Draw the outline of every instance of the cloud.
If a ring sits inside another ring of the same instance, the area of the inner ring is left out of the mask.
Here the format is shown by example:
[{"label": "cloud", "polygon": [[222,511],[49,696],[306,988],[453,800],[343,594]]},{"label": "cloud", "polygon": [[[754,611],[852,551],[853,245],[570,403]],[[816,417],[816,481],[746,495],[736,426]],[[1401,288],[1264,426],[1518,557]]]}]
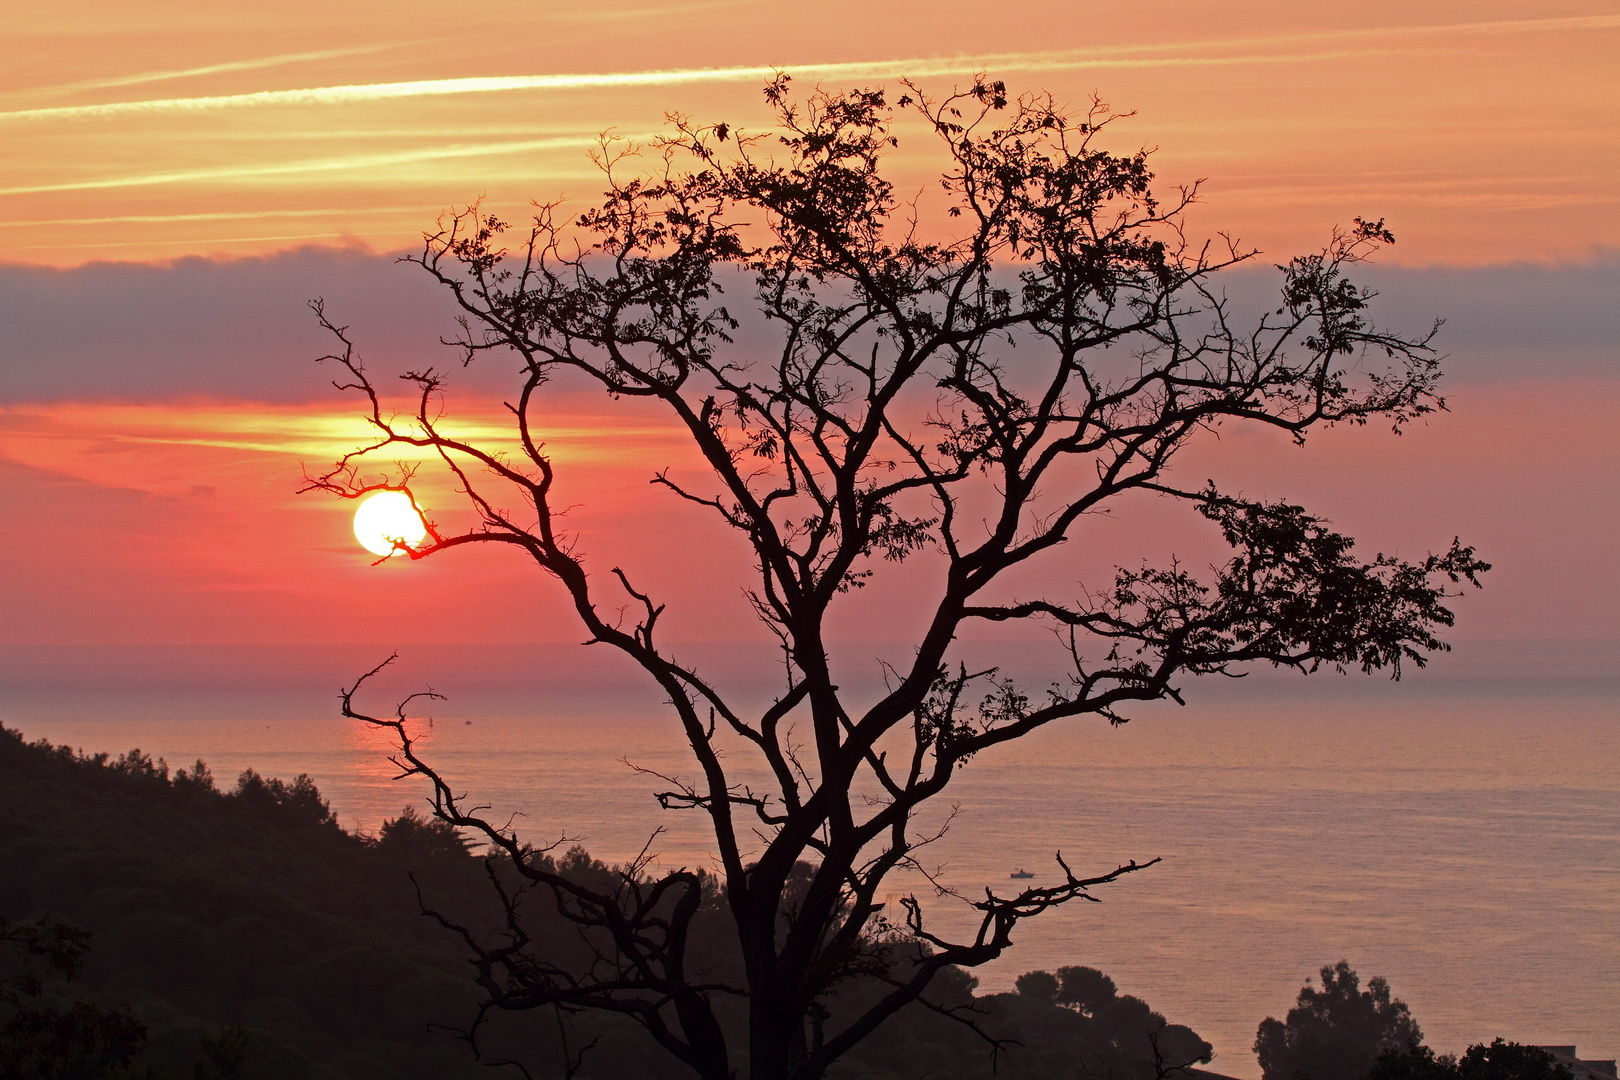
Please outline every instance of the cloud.
[{"label": "cloud", "polygon": [[[1190,67],[1246,65],[1347,59],[1391,52],[1393,44],[1349,50],[1296,51],[1298,46],[1357,41],[1390,42],[1430,41],[1447,37],[1534,33],[1608,31],[1620,28],[1620,14],[1397,27],[1379,27],[1199,43],[1003,53],[848,62],[784,65],[798,76],[811,79],[868,79],[910,76],[970,75],[980,71],[1053,71],[1097,68]],[[0,121],[66,120],[149,113],[189,113],[272,106],[333,105],[412,98],[505,92],[619,88],[724,82],[753,82],[769,79],[778,68],[769,64],[726,67],[670,69],[598,73],[567,73],[416,80],[39,108],[0,112]],[[1214,48],[1261,49],[1257,51],[1209,55],[1202,52]]]},{"label": "cloud", "polygon": [[[193,397],[289,402],[331,400],[330,374],[312,361],[331,347],[306,304],[323,296],[334,320],[351,325],[362,356],[381,373],[430,364],[450,369],[453,389],[487,398],[509,393],[517,364],[493,355],[463,370],[457,352],[438,343],[456,330],[453,305],[446,293],[417,268],[385,255],[330,249],[305,249],[266,257],[232,260],[182,259],[170,264],[95,263],[68,270],[0,265],[0,400],[15,403],[69,400],[164,401]],[[1620,254],[1610,253],[1586,263],[1552,267],[1517,265],[1476,268],[1364,267],[1359,275],[1380,290],[1374,317],[1400,330],[1416,333],[1438,316],[1447,320],[1440,339],[1454,383],[1620,374],[1620,304]],[[1227,276],[1226,286],[1243,311],[1275,303],[1276,272],[1259,270]]]},{"label": "cloud", "polygon": [[455,329],[448,297],[415,267],[398,265],[391,257],[331,249],[304,249],[262,258],[236,260],[182,259],[167,265],[98,262],[67,271],[21,266],[0,267],[0,324],[8,329],[0,348],[0,399],[11,402],[59,400],[144,401],[209,396],[278,402],[318,399],[330,395],[329,376],[312,361],[331,347],[307,306],[309,299],[324,296],[335,319],[353,325],[364,356],[387,366],[453,362],[450,351],[435,344]]},{"label": "cloud", "polygon": [[1429,313],[1445,319],[1438,344],[1453,357],[1449,369],[1461,380],[1525,379],[1566,374],[1620,376],[1620,306],[1613,301],[1620,293],[1620,255],[1612,254],[1583,266],[1514,265],[1470,268],[1370,268],[1365,278],[1382,293],[1376,301],[1385,319],[1413,322]]},{"label": "cloud", "polygon": [[260,178],[276,176],[304,177],[311,173],[383,168],[431,161],[509,155],[559,149],[575,149],[596,145],[600,137],[592,135],[440,146],[413,150],[350,155],[328,158],[140,174],[56,183],[0,188],[0,195],[7,195],[106,189],[218,180]]},{"label": "cloud", "polygon": [[[726,82],[761,82],[773,78],[778,67],[754,65],[722,68],[668,69],[631,72],[473,77],[350,85],[20,110],[0,112],[0,121],[81,119],[156,113],[197,113],[247,107],[356,104],[401,99],[505,92],[619,88]],[[806,78],[886,78],[900,76],[970,75],[982,70],[1048,71],[1098,67],[1214,66],[1301,60],[1345,59],[1369,54],[1365,51],[1317,53],[1306,56],[1259,55],[1226,57],[1136,58],[1079,57],[1071,53],[1008,53],[958,57],[791,65],[791,73]]]},{"label": "cloud", "polygon": [[[343,455],[378,438],[351,397],[334,394],[319,404],[277,405],[248,401],[113,403],[58,402],[0,406],[0,461],[94,484],[173,499],[211,497],[222,491],[242,492],[245,477],[268,478],[269,484],[247,483],[251,499],[288,506],[306,473],[324,470]],[[603,401],[596,397],[552,402],[535,420],[536,434],[556,466],[593,477],[593,497],[603,498],[611,485],[600,478],[626,466],[638,469],[632,487],[644,486],[647,461],[677,462],[691,456],[684,428],[646,416],[603,415]],[[441,432],[516,460],[523,454],[504,409],[496,402],[458,399],[453,414],[440,420]],[[426,467],[416,490],[437,494],[440,504],[458,500],[445,490],[435,451],[398,446],[369,464],[368,475],[402,462]],[[558,405],[585,405],[586,412],[559,411]],[[412,402],[399,403],[407,418]],[[399,427],[416,427],[402,418]]]},{"label": "cloud", "polygon": [[42,94],[60,95],[90,90],[111,88],[254,70],[375,53],[398,48],[401,44],[393,43],[294,53],[236,61],[230,61],[177,70],[146,72],[123,76],[81,81],[40,88],[32,92]]},{"label": "cloud", "polygon": [[[1444,367],[1450,385],[1553,378],[1620,377],[1620,306],[1612,301],[1620,292],[1620,253],[1607,252],[1585,263],[1562,265],[1513,264],[1477,267],[1404,267],[1373,264],[1356,268],[1351,278],[1379,292],[1370,309],[1374,321],[1407,334],[1418,334],[1437,319],[1444,320],[1435,344],[1447,358]],[[1275,271],[1248,270],[1229,276],[1226,287],[1242,309],[1275,302]]]},{"label": "cloud", "polygon": [[346,215],[419,214],[426,220],[442,210],[443,206],[422,204],[351,207],[331,207],[315,209],[258,209],[243,211],[155,214],[129,214],[102,216],[0,221],[0,228],[63,225],[83,226],[105,224],[150,223],[155,224],[214,221],[273,219],[338,218]]}]

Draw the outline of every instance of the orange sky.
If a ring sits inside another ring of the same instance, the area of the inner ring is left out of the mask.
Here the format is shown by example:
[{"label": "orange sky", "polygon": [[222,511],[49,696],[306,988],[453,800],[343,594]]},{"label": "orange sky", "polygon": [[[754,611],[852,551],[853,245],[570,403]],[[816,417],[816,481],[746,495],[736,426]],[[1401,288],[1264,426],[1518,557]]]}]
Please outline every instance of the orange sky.
[{"label": "orange sky", "polygon": [[[518,556],[501,548],[378,567],[349,532],[353,504],[295,492],[302,462],[321,464],[362,435],[352,413],[335,401],[323,408],[221,403],[21,406],[0,410],[0,485],[11,511],[0,520],[1,584],[9,607],[0,642],[575,641],[579,633],[562,593]],[[1215,474],[1229,490],[1302,501],[1374,549],[1415,557],[1461,533],[1496,564],[1486,590],[1461,600],[1459,637],[1620,638],[1620,571],[1612,557],[1615,507],[1620,504],[1620,438],[1612,380],[1464,387],[1453,394],[1454,412],[1397,438],[1378,428],[1329,431],[1301,451],[1274,433],[1233,431],[1195,447],[1179,468],[1190,482]],[[697,510],[646,484],[652,465],[685,463],[684,445],[671,428],[581,411],[546,429],[573,526],[594,569],[623,565],[670,607],[666,629],[679,641],[754,637],[741,592],[752,557]],[[1058,571],[1057,591],[1066,595],[1078,580],[1108,580],[1112,566],[1178,554],[1197,565],[1221,557],[1212,529],[1181,510],[1141,503],[1083,526]],[[835,636],[903,640],[911,630],[903,597],[935,569],[922,556],[841,604]],[[461,502],[442,480],[427,479],[415,490],[442,525],[466,518]],[[1557,430],[1557,439],[1509,437]]]},{"label": "orange sky", "polygon": [[[1443,547],[1459,531],[1498,566],[1486,593],[1465,603],[1459,636],[1620,637],[1620,586],[1608,554],[1620,517],[1616,289],[1620,270],[1620,6],[1579,3],[1000,3],[986,20],[983,5],[753,2],[429,5],[421,2],[230,5],[157,1],[36,5],[6,15],[0,92],[0,476],[0,642],[573,640],[577,633],[540,575],[487,553],[376,568],[348,535],[348,505],[294,493],[301,459],[319,467],[361,434],[350,405],[309,361],[326,348],[303,302],[324,294],[340,321],[355,321],[363,355],[394,370],[432,356],[447,325],[440,297],[385,255],[411,244],[442,209],[477,197],[517,218],[529,198],[589,198],[599,187],[585,152],[600,132],[654,133],[668,109],[746,126],[764,123],[758,88],[771,65],[829,85],[881,82],[908,72],[941,89],[983,67],[1018,89],[1046,88],[1078,104],[1094,91],[1138,116],[1116,131],[1114,149],[1153,146],[1165,184],[1210,177],[1194,229],[1227,229],[1277,259],[1318,246],[1331,227],[1356,215],[1385,216],[1398,235],[1380,284],[1407,328],[1446,314],[1454,412],[1399,440],[1373,430],[1336,434],[1299,453],[1235,439],[1199,452],[1190,467],[1309,503],[1377,549]],[[612,418],[610,402],[565,396],[554,405],[548,438],[581,502],[574,519],[599,569],[621,559],[665,583],[680,635],[723,638],[742,601],[731,584],[716,592],[689,572],[734,557],[683,510],[652,501],[645,478],[682,452],[656,417]],[[851,601],[850,634],[901,633],[906,567],[896,594]],[[1089,537],[1092,570],[1164,531],[1150,523]],[[894,167],[902,185],[927,182],[926,139],[904,131]],[[467,373],[472,424],[501,391],[496,369]],[[438,511],[454,499],[429,486]]]},{"label": "orange sky", "polygon": [[[1048,88],[1077,103],[1094,91],[1138,118],[1116,136],[1121,144],[1157,146],[1160,175],[1174,182],[1210,177],[1203,227],[1229,229],[1271,251],[1314,245],[1329,225],[1357,214],[1388,217],[1402,240],[1391,257],[1413,264],[1567,260],[1619,245],[1620,11],[1611,3],[1106,3],[1012,0],[985,19],[982,4],[857,2],[483,3],[454,8],[420,2],[224,5],[172,0],[135,4],[68,0],[7,13],[7,65],[0,77],[0,259],[68,265],[95,258],[160,259],[191,253],[252,253],[299,243],[362,243],[388,251],[410,243],[440,208],[479,196],[516,213],[529,198],[588,197],[597,190],[584,151],[599,132],[654,133],[669,109],[735,124],[763,121],[757,88],[770,65],[836,86],[914,74],[941,88],[983,67],[1018,89]],[[899,173],[921,185],[927,172],[913,156],[920,139],[902,145]]]}]

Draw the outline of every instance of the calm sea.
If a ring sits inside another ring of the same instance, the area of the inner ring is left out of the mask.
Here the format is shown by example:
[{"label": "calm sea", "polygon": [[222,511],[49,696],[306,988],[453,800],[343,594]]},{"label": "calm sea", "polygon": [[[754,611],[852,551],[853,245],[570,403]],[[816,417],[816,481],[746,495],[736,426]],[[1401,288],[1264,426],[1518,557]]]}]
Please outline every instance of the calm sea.
[{"label": "calm sea", "polygon": [[[1149,709],[1121,729],[1089,721],[1045,733],[970,766],[952,793],[959,813],[925,860],[966,896],[1006,883],[1018,867],[1047,877],[1057,850],[1079,871],[1161,856],[1164,863],[1100,891],[1105,903],[1059,910],[1020,928],[1010,955],[978,972],[983,987],[1003,990],[1022,971],[1085,962],[1216,1044],[1216,1068],[1240,1077],[1259,1075],[1250,1049],[1259,1020],[1286,1012],[1305,977],[1342,957],[1364,976],[1385,975],[1438,1049],[1453,1050],[1499,1035],[1521,1042],[1577,1044],[1585,1057],[1620,1054],[1620,669],[1612,643],[1476,643],[1400,684],[1359,677],[1274,677],[1192,686],[1187,707]],[[336,716],[336,688],[385,654],[386,649],[297,647],[0,649],[0,721],[32,737],[110,753],[138,747],[179,767],[202,757],[224,781],[248,766],[279,777],[310,773],[348,828],[371,829],[423,795],[419,785],[395,780],[381,733]],[[651,795],[660,782],[634,769],[689,772],[657,704],[628,670],[571,646],[403,648],[399,670],[371,701],[430,683],[450,696],[419,724],[426,752],[458,786],[539,841],[575,836],[597,857],[622,861],[649,842],[663,864],[709,865],[700,820],[658,810]],[[693,659],[746,684],[769,660],[743,646],[690,646]],[[940,929],[967,925],[963,904],[944,896],[929,908]],[[925,883],[896,880],[896,895]]]}]

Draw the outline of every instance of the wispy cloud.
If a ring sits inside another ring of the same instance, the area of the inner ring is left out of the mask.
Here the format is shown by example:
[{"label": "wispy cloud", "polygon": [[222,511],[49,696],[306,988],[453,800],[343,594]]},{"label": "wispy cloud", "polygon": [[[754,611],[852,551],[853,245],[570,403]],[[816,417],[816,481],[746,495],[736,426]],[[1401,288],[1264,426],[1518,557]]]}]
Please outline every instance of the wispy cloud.
[{"label": "wispy cloud", "polygon": [[318,218],[322,217],[432,212],[442,211],[443,206],[422,204],[405,206],[338,207],[294,210],[255,210],[228,212],[117,215],[113,216],[8,220],[0,221],[0,228],[16,228],[50,226],[86,226],[112,224],[158,223],[162,224],[240,220]]},{"label": "wispy cloud", "polygon": [[[992,53],[962,56],[785,65],[802,78],[885,78],[899,75],[930,76],[971,74],[978,71],[1050,71],[1092,68],[1233,66],[1347,59],[1388,53],[1396,42],[1462,36],[1560,32],[1608,31],[1620,29],[1620,14],[1417,26],[1371,28],[1212,42],[1031,52]],[[224,95],[169,98],[0,112],[0,121],[93,118],[145,113],[182,113],[284,105],[331,105],[424,97],[507,92],[615,88],[704,83],[757,81],[771,77],[778,68],[765,65],[614,72],[472,77],[345,85]],[[1387,44],[1348,51],[1289,51],[1290,47],[1352,41],[1375,41]],[[1258,47],[1284,50],[1208,55],[1207,50]]]},{"label": "wispy cloud", "polygon": [[[162,488],[170,478],[161,472],[143,477],[124,460],[133,454],[165,448],[271,455],[323,465],[376,438],[376,432],[352,408],[340,403],[328,409],[277,407],[249,401],[174,402],[143,404],[78,401],[29,406],[0,406],[0,458],[104,483],[111,481],[150,490]],[[674,424],[624,423],[625,418],[583,413],[549,417],[538,432],[549,455],[572,464],[629,463],[652,447],[679,447],[685,430]],[[513,451],[517,448],[506,412],[495,402],[468,402],[468,414],[444,422],[448,435]],[[399,447],[389,453],[390,460],[433,461],[438,455],[426,450]]]},{"label": "wispy cloud", "polygon": [[[778,69],[769,65],[717,68],[667,69],[631,72],[472,77],[265,91],[230,95],[176,98],[0,112],[0,121],[32,121],[114,117],[134,114],[193,113],[269,106],[338,105],[414,98],[525,91],[625,88],[704,83],[755,82],[771,79]],[[1344,59],[1359,53],[1321,53],[1302,58],[1267,55],[1219,57],[1112,58],[1068,52],[987,54],[961,57],[790,65],[791,73],[804,78],[883,78],[905,75],[920,77],[971,74],[981,70],[1051,71],[1090,67],[1193,66],[1221,66],[1296,59]]]},{"label": "wispy cloud", "polygon": [[222,62],[193,68],[138,73],[122,76],[80,81],[37,88],[32,93],[44,95],[61,95],[91,90],[140,85],[220,74],[257,70],[387,51],[399,47],[399,42],[277,55],[243,60]]},{"label": "wispy cloud", "polygon": [[123,188],[204,181],[263,178],[277,176],[380,168],[431,161],[506,155],[589,146],[597,144],[597,137],[568,136],[541,139],[441,146],[394,152],[361,154],[319,159],[150,173],[0,188],[0,195],[10,195]]},{"label": "wispy cloud", "polygon": [[[194,248],[198,244],[194,237],[167,239],[146,239],[130,241],[115,241],[101,240],[79,243],[54,242],[12,245],[13,250],[22,251],[106,250],[125,248],[161,249],[179,246]],[[271,243],[284,246],[312,243],[319,241],[363,242],[363,238],[357,237],[352,229],[334,232],[302,233],[237,236],[211,236],[206,240],[209,247],[216,248],[238,244],[258,244]]]}]

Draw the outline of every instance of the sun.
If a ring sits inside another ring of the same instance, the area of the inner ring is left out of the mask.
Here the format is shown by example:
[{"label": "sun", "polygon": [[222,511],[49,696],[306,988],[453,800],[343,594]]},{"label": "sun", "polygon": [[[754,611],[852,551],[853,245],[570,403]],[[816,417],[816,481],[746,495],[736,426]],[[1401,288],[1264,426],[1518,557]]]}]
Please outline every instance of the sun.
[{"label": "sun", "polygon": [[356,537],[365,548],[377,555],[385,556],[396,554],[399,550],[394,546],[395,540],[414,545],[426,535],[426,528],[409,495],[403,492],[385,490],[377,492],[361,502],[354,516],[354,530]]}]

